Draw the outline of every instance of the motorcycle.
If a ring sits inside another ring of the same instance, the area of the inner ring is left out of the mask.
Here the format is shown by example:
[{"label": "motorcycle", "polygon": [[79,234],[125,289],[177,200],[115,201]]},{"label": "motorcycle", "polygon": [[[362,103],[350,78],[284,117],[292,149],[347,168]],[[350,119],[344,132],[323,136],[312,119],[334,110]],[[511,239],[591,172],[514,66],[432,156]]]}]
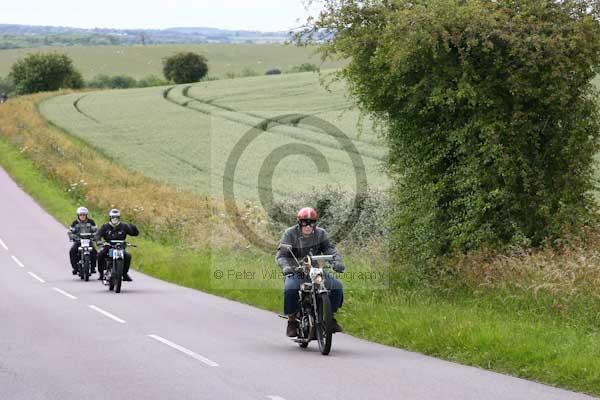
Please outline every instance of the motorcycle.
[{"label": "motorcycle", "polygon": [[79,275],[82,280],[88,281],[91,274],[92,268],[91,254],[94,249],[92,242],[93,233],[81,233],[78,235],[80,239],[79,254]]},{"label": "motorcycle", "polygon": [[121,293],[121,288],[124,270],[125,254],[125,250],[127,246],[132,247],[138,247],[123,240],[111,240],[110,242],[104,243],[101,245],[109,247],[108,257],[106,259],[106,267],[104,271],[103,282],[104,285],[109,287],[109,290],[117,293]]},{"label": "motorcycle", "polygon": [[92,253],[95,249],[93,243],[93,239],[94,229],[83,229],[86,231],[81,231],[81,229],[72,228],[67,232],[71,241],[80,243],[78,247],[79,258],[77,265],[77,273],[82,280],[88,281],[93,269],[92,262]]},{"label": "motorcycle", "polygon": [[301,260],[297,260],[292,251],[292,247],[288,245],[281,245],[291,253],[298,266],[295,269],[295,273],[301,273],[305,277],[306,281],[302,283],[299,292],[299,310],[296,315],[296,319],[299,323],[299,328],[298,337],[293,340],[302,348],[307,348],[311,340],[317,340],[318,346],[322,355],[328,355],[331,349],[333,330],[333,315],[329,295],[329,291],[325,286],[325,282],[327,277],[324,272],[325,267],[320,263],[324,261],[330,262],[334,261],[334,255],[320,255],[314,256],[310,255]]}]

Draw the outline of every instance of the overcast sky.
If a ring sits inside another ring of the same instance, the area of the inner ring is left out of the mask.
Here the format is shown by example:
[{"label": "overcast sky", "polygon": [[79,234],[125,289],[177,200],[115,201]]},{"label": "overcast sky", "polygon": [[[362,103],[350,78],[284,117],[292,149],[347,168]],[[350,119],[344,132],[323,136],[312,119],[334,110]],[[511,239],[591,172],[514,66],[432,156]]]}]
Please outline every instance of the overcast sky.
[{"label": "overcast sky", "polygon": [[297,26],[306,20],[308,13],[305,9],[302,0],[98,0],[94,1],[84,0],[0,0],[0,24],[50,25],[89,28],[99,27],[114,28],[157,28],[180,27],[211,27],[227,29],[259,30],[263,31],[286,30]]}]

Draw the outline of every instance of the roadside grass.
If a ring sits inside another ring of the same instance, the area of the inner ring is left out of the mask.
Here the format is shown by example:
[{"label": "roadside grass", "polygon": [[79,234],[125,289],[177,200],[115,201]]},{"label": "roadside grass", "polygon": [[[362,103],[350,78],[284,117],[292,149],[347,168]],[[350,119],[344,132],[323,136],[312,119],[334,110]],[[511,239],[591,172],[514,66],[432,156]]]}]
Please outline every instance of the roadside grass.
[{"label": "roadside grass", "polygon": [[[436,286],[410,283],[401,266],[362,254],[349,254],[346,258],[347,270],[387,269],[390,274],[390,287],[366,287],[344,280],[347,287],[345,304],[339,313],[340,320],[348,332],[359,337],[455,361],[600,396],[600,303],[597,276],[598,265],[597,238],[591,235],[589,241],[558,253],[548,250],[505,257],[481,254],[449,263],[448,277]],[[0,107],[0,163],[20,185],[63,223],[68,222],[74,209],[83,201],[95,212],[104,212],[113,196],[123,196],[120,205],[134,221],[144,224],[144,236],[135,240],[141,248],[132,250],[135,268],[156,277],[277,312],[281,311],[281,278],[275,275],[272,286],[258,290],[244,278],[224,282],[215,278],[215,269],[242,271],[277,271],[272,255],[250,247],[225,228],[226,220],[212,220],[214,213],[204,214],[207,207],[219,210],[219,205],[185,192],[173,190],[151,179],[139,176],[108,160],[85,144],[43,121],[34,106],[47,95],[23,97],[20,103],[7,103]],[[146,196],[153,201],[154,192],[160,193],[156,204],[157,212],[136,212],[135,205]],[[188,213],[187,225],[206,225],[199,227],[163,224],[165,220]],[[73,185],[88,173],[94,177],[84,188],[72,190]],[[195,228],[204,234],[192,235],[196,241],[188,241],[187,234],[193,233]]]}]

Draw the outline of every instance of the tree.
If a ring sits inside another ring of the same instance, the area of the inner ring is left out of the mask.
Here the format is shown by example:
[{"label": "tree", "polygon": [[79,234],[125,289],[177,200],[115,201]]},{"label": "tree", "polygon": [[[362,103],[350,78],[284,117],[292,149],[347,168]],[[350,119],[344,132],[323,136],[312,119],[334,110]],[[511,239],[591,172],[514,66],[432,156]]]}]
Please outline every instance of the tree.
[{"label": "tree", "polygon": [[45,91],[53,91],[62,88],[80,88],[84,85],[80,74],[74,68],[71,60],[66,54],[50,53],[35,53],[29,55],[13,64],[9,76],[15,83],[17,94],[24,94]]},{"label": "tree", "polygon": [[190,52],[180,52],[164,60],[163,65],[163,73],[166,79],[177,84],[197,82],[205,76],[208,72],[207,58],[202,55]]},{"label": "tree", "polygon": [[572,228],[580,227],[592,218],[595,205],[592,197],[594,156],[597,152],[600,127],[597,94],[590,81],[600,70],[600,18],[597,1],[585,0],[546,1],[438,0],[325,0],[324,12],[295,36],[298,43],[318,42],[324,55],[350,60],[340,74],[363,109],[382,122],[390,150],[389,169],[394,181],[394,242],[400,254],[412,260],[414,265],[429,266],[442,255],[484,247],[500,247],[509,244],[539,245],[546,239],[559,237]]}]

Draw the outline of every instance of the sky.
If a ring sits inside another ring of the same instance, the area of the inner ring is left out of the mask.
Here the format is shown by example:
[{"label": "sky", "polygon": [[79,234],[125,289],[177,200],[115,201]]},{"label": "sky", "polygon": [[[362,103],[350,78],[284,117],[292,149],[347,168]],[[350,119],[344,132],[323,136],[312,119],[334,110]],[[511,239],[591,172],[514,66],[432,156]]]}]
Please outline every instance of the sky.
[{"label": "sky", "polygon": [[95,1],[83,0],[0,0],[0,24],[46,25],[85,28],[128,28],[157,29],[173,27],[209,27],[229,29],[271,31],[288,30],[303,24],[310,13],[314,14],[315,6],[311,12],[306,10],[302,0],[99,0]]}]

